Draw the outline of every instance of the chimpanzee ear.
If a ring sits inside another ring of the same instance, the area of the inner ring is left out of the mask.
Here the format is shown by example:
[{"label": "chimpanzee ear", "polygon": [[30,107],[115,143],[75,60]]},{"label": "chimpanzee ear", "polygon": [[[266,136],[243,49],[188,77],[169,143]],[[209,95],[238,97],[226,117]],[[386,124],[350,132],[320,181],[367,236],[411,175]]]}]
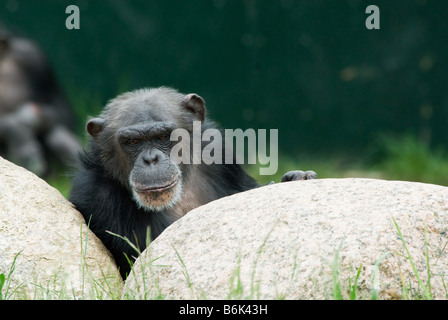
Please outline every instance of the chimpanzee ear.
[{"label": "chimpanzee ear", "polygon": [[105,122],[105,120],[100,118],[93,118],[88,121],[86,127],[87,132],[93,137],[95,138],[104,128]]},{"label": "chimpanzee ear", "polygon": [[198,119],[202,122],[204,122],[205,116],[205,102],[203,98],[196,94],[192,93],[186,95],[182,102],[182,106],[189,111],[190,111],[196,114]]}]

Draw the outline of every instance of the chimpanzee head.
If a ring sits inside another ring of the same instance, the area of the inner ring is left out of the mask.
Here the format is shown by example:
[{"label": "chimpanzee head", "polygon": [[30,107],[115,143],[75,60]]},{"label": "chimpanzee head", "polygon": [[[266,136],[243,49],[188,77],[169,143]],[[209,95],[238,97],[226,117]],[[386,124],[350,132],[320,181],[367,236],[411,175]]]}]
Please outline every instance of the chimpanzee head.
[{"label": "chimpanzee head", "polygon": [[204,121],[205,115],[205,103],[203,99],[195,94],[184,95],[171,88],[162,88],[138,90],[123,94],[110,101],[100,116],[89,120],[87,124],[87,130],[99,150],[104,168],[112,177],[128,188],[139,207],[149,210],[163,210],[176,204],[181,194],[184,166],[175,164],[170,157],[170,152],[173,144],[170,140],[171,132],[177,128],[183,128],[191,133],[193,121]]}]

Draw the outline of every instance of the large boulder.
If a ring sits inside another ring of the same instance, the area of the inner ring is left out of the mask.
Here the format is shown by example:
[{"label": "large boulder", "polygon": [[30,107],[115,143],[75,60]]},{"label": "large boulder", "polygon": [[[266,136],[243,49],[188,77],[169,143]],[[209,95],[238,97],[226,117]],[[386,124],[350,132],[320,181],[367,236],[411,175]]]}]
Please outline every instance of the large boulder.
[{"label": "large boulder", "polygon": [[161,297],[179,299],[223,299],[227,298],[344,299],[393,299],[446,298],[448,281],[448,188],[429,184],[365,179],[324,179],[311,181],[290,182],[271,185],[217,200],[194,210],[165,230],[137,260],[132,274],[127,278],[122,298],[146,298]]},{"label": "large boulder", "polygon": [[79,212],[55,189],[33,174],[5,160],[0,157],[0,273],[4,276],[2,298],[13,299],[72,299],[111,298],[118,295],[121,280],[112,257],[101,242],[88,228]]}]

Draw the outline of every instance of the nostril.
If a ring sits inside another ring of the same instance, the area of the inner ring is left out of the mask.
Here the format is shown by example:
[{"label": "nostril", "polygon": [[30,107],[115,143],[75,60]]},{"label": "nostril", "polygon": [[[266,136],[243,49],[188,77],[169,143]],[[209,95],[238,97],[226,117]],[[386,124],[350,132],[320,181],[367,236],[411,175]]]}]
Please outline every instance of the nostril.
[{"label": "nostril", "polygon": [[146,165],[157,164],[158,160],[158,156],[156,155],[152,155],[148,154],[143,157],[143,160]]}]

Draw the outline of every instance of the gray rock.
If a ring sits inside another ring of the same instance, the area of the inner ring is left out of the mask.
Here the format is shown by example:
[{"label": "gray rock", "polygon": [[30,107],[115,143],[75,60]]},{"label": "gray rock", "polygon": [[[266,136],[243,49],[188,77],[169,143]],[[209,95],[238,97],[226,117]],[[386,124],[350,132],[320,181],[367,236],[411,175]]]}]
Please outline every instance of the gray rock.
[{"label": "gray rock", "polygon": [[[122,298],[152,298],[158,296],[176,299],[276,298],[295,299],[318,299],[349,298],[350,286],[357,285],[357,299],[390,299],[421,298],[430,294],[437,299],[445,299],[448,293],[443,283],[448,284],[447,228],[448,224],[448,188],[429,184],[365,179],[323,179],[275,184],[220,199],[192,211],[172,225],[146,249],[134,265],[134,272],[126,282]],[[431,289],[425,289],[429,273]],[[400,235],[394,221],[401,231]]]},{"label": "gray rock", "polygon": [[[99,288],[107,283],[118,290],[120,279],[113,258],[101,242],[87,227],[81,214],[55,189],[33,174],[5,160],[0,157],[0,274],[4,274],[8,279],[3,288],[3,298],[14,299],[52,299],[91,298],[96,297],[109,298],[111,293]],[[8,276],[12,269],[11,277]]]}]

